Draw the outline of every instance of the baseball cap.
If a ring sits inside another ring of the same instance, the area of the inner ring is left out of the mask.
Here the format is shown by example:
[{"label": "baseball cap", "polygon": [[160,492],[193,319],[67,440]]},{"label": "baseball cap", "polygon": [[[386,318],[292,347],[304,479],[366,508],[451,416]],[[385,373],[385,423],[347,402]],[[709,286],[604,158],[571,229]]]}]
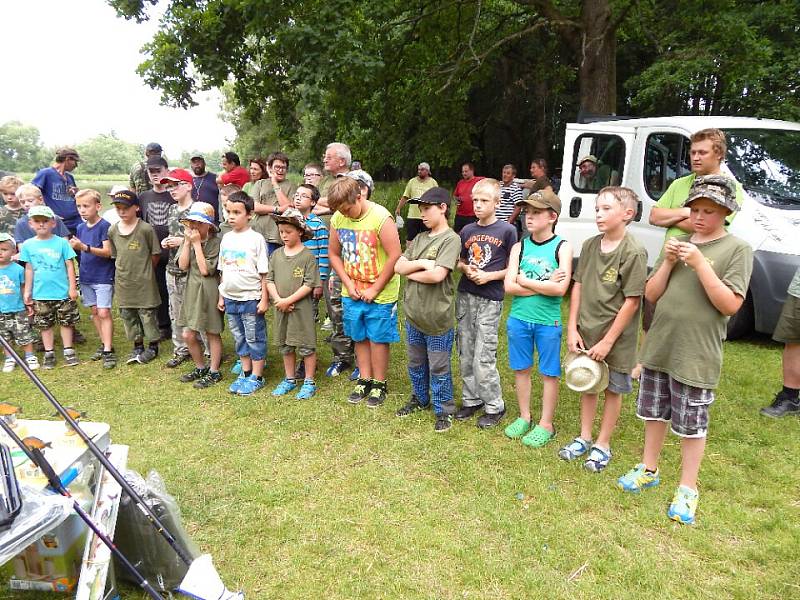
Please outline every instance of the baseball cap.
[{"label": "baseball cap", "polygon": [[736,187],[734,181],[723,175],[708,175],[706,176],[697,176],[691,186],[687,200],[684,202],[684,206],[688,206],[694,201],[701,198],[706,198],[726,208],[731,212],[737,212],[740,208],[736,201]]},{"label": "baseball cap", "polygon": [[202,160],[205,162],[204,156],[200,154],[196,154],[190,157],[190,162],[196,160]]},{"label": "baseball cap", "polygon": [[154,142],[150,142],[145,148],[145,152],[149,153],[152,152],[161,153],[163,152],[162,147],[159,143]]},{"label": "baseball cap", "polygon": [[438,205],[443,204],[450,205],[450,194],[446,189],[439,187],[434,187],[425,191],[420,198],[416,198],[408,200],[408,204],[423,204]]},{"label": "baseball cap", "polygon": [[346,173],[345,172],[345,176],[355,180],[360,183],[366,185],[369,189],[371,194],[374,188],[374,183],[372,177],[366,171],[359,169],[356,170],[352,170]]},{"label": "baseball cap", "polygon": [[426,162],[422,162],[418,164],[418,169],[424,169],[429,171],[431,170],[430,165]]},{"label": "baseball cap", "polygon": [[42,205],[38,205],[30,208],[28,214],[29,219],[36,217],[43,217],[49,219],[55,219],[55,215],[51,208],[47,206]]},{"label": "baseball cap", "polygon": [[168,168],[168,164],[166,160],[161,156],[159,155],[149,156],[146,163],[146,168]]},{"label": "baseball cap", "polygon": [[299,211],[293,208],[288,208],[281,214],[275,214],[271,215],[276,222],[281,223],[285,223],[293,225],[301,230],[301,240],[306,241],[313,238],[313,232]]},{"label": "baseball cap", "polygon": [[117,193],[119,192],[128,190],[127,186],[121,185],[114,185],[110,190],[107,195],[111,197],[112,197]]},{"label": "baseball cap", "polygon": [[211,226],[215,231],[219,230],[215,224],[215,211],[212,205],[205,202],[194,202],[189,206],[189,211],[185,216],[181,218],[181,221],[193,221],[203,223]]},{"label": "baseball cap", "polygon": [[55,152],[56,157],[73,158],[80,161],[79,153],[74,148],[68,147],[57,148],[56,153]]},{"label": "baseball cap", "polygon": [[130,206],[139,205],[139,200],[135,193],[129,190],[121,190],[112,195],[111,200],[112,204],[122,204],[126,206]]},{"label": "baseball cap", "polygon": [[4,232],[0,234],[0,243],[5,242],[9,242],[16,243],[14,238],[11,234]]},{"label": "baseball cap", "polygon": [[173,182],[178,183],[183,182],[191,184],[193,183],[193,178],[191,174],[186,170],[181,168],[177,168],[170,171],[166,177],[162,177],[160,181],[161,185],[167,182]]},{"label": "baseball cap", "polygon": [[558,215],[560,215],[561,209],[561,202],[559,197],[553,192],[549,190],[541,190],[536,192],[532,192],[526,199],[520,200],[515,203],[517,205],[526,205],[540,209],[549,209],[554,211]]},{"label": "baseball cap", "polygon": [[589,154],[590,155],[586,155],[579,160],[576,164],[579,165],[587,161],[597,164],[598,163],[598,159],[593,155]]}]

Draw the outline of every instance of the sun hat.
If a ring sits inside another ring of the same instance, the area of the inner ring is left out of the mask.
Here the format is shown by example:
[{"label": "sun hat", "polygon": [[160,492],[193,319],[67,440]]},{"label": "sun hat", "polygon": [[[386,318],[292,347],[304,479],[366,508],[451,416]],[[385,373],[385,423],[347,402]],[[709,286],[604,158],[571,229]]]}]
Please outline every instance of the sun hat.
[{"label": "sun hat", "polygon": [[561,209],[561,202],[559,197],[553,192],[549,190],[540,190],[540,191],[530,193],[527,198],[522,200],[519,200],[514,204],[519,205],[528,205],[534,208],[541,209],[548,209],[552,210],[558,215],[560,215]]},{"label": "sun hat", "polygon": [[160,183],[162,184],[170,182],[177,183],[186,183],[193,184],[193,178],[191,174],[186,170],[181,168],[175,168],[168,172],[167,176],[161,178]]},{"label": "sun hat", "polygon": [[307,241],[315,237],[310,227],[306,222],[302,214],[297,209],[291,208],[287,208],[283,213],[270,215],[278,223],[283,223],[290,224],[301,230],[301,241]]},{"label": "sun hat", "polygon": [[569,352],[566,356],[564,362],[564,376],[567,387],[574,391],[582,393],[597,393],[603,390],[608,386],[609,370],[606,362],[593,360],[583,352]]},{"label": "sun hat", "polygon": [[215,211],[212,205],[205,202],[194,202],[190,205],[188,213],[181,218],[181,223],[188,221],[192,221],[207,224],[215,231],[219,231],[215,223]]},{"label": "sun hat", "polygon": [[28,212],[29,219],[36,217],[43,217],[49,219],[55,219],[55,215],[53,211],[50,207],[43,205],[38,205],[30,208]]},{"label": "sun hat", "polygon": [[112,194],[111,199],[112,204],[122,204],[126,206],[130,206],[139,205],[139,200],[135,193],[126,189],[124,189]]},{"label": "sun hat", "polygon": [[737,212],[740,208],[736,201],[736,190],[735,183],[729,178],[723,175],[708,175],[706,176],[697,176],[692,184],[687,199],[684,203],[684,206],[688,206],[697,199],[705,198],[714,202],[726,208],[732,212]]}]

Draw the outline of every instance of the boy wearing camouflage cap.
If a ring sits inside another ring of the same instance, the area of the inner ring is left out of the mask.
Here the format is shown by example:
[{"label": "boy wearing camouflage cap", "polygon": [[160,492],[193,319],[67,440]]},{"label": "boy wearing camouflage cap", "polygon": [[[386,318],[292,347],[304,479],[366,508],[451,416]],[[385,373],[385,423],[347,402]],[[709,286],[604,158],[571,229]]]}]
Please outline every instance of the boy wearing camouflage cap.
[{"label": "boy wearing camouflage cap", "polygon": [[704,451],[708,429],[708,410],[720,377],[727,320],[741,307],[747,291],[753,263],[752,248],[746,243],[725,231],[725,217],[738,209],[734,182],[721,174],[696,177],[684,206],[689,207],[693,233],[672,238],[667,243],[648,280],[645,295],[650,302],[658,301],[649,335],[644,343],[637,415],[645,421],[645,441],[643,461],[618,480],[619,488],[635,493],[659,483],[658,461],[669,423],[673,432],[680,437],[682,458],[680,482],[668,511],[669,518],[685,524],[693,524],[698,501],[697,478]]}]

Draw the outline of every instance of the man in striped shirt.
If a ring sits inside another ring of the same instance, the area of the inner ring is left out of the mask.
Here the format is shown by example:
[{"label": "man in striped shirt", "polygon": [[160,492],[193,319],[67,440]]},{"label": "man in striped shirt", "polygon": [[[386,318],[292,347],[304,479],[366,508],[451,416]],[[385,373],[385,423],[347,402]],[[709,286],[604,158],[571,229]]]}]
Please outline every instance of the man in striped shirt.
[{"label": "man in striped shirt", "polygon": [[498,220],[505,221],[517,227],[517,221],[515,213],[517,208],[516,203],[522,200],[523,192],[522,188],[514,181],[517,171],[516,167],[512,164],[507,164],[502,169],[500,193],[500,203],[496,209],[496,215]]}]

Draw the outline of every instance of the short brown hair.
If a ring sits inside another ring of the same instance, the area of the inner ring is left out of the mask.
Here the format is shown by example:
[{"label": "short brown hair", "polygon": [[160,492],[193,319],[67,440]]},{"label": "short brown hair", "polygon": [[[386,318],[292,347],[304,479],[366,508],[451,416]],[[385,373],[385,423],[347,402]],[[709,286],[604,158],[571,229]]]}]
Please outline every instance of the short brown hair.
[{"label": "short brown hair", "polygon": [[0,193],[11,193],[15,192],[17,188],[24,184],[24,181],[18,177],[13,175],[3,176],[0,180]]},{"label": "short brown hair", "polygon": [[714,128],[707,128],[696,132],[691,136],[690,140],[692,144],[706,140],[711,140],[713,149],[718,153],[720,157],[724,159],[727,151],[727,143],[725,134],[720,129]]},{"label": "short brown hair", "polygon": [[331,185],[329,189],[327,198],[329,207],[332,212],[337,211],[339,207],[345,204],[351,204],[355,203],[361,191],[361,187],[359,183],[353,179],[348,177],[338,177]]},{"label": "short brown hair", "polygon": [[638,210],[639,200],[638,195],[631,189],[626,187],[612,186],[606,186],[599,191],[597,195],[598,197],[602,194],[606,193],[612,195],[619,204],[624,208],[633,210],[633,215],[635,216]]},{"label": "short brown hair", "polygon": [[101,197],[100,193],[96,190],[89,188],[86,189],[83,189],[77,192],[75,196],[76,201],[80,199],[85,197],[93,199],[96,203],[101,204]]}]

